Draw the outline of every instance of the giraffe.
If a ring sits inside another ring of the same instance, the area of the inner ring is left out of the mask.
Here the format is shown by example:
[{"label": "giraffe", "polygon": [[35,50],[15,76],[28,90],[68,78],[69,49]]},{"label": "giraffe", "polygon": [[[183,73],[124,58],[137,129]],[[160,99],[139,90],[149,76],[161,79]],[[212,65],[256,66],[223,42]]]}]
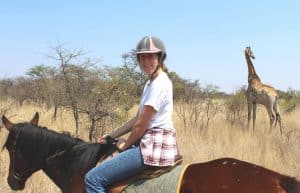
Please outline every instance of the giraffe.
[{"label": "giraffe", "polygon": [[245,56],[248,68],[248,86],[246,96],[247,94],[248,116],[248,125],[247,123],[248,128],[249,128],[251,116],[251,110],[253,113],[253,132],[255,127],[256,113],[257,104],[262,104],[266,109],[268,113],[270,121],[270,132],[271,130],[274,122],[275,120],[275,127],[279,122],[280,132],[282,136],[282,131],[281,118],[279,108],[279,97],[278,93],[274,87],[262,83],[260,78],[257,74],[254,67],[251,59],[255,59],[255,57],[250,47],[248,46],[245,50]]}]

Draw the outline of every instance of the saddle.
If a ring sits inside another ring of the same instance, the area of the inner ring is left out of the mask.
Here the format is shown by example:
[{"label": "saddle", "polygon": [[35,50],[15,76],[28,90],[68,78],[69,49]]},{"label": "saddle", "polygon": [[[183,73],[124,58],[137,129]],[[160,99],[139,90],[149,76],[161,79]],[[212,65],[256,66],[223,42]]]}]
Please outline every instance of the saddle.
[{"label": "saddle", "polygon": [[175,163],[173,166],[161,167],[151,166],[146,169],[141,173],[140,173],[118,183],[113,186],[109,188],[109,193],[120,193],[127,187],[136,181],[139,180],[144,179],[142,180],[155,178],[161,176],[161,175],[170,171],[182,163],[183,159],[181,155],[178,155],[176,158]]}]

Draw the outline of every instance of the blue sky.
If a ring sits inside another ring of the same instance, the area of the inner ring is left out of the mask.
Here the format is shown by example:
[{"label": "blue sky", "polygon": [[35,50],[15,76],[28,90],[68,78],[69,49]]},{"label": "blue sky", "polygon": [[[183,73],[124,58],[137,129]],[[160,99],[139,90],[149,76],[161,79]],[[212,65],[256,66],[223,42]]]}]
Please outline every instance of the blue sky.
[{"label": "blue sky", "polygon": [[154,35],[162,39],[166,45],[168,57],[166,62],[170,70],[176,72],[185,79],[198,80],[203,84],[212,84],[220,87],[220,91],[233,92],[241,86],[247,84],[247,68],[243,51],[246,46],[251,46],[256,57],[254,64],[257,72],[264,83],[270,84],[279,89],[284,90],[291,88],[300,90],[300,53],[300,1],[294,0],[289,1],[269,0],[264,1],[258,0],[246,1],[230,0],[224,1],[218,0],[203,1],[151,0],[147,1],[129,0],[60,1],[56,0],[42,1],[22,1],[12,0],[0,2],[0,78],[6,78],[24,75],[30,67],[40,64],[55,65],[54,61],[49,60],[47,56],[58,42],[64,42],[66,49],[77,49],[81,48],[88,52],[88,56],[102,59],[102,65],[118,66],[122,64],[121,55],[135,47],[139,39],[146,35]]}]

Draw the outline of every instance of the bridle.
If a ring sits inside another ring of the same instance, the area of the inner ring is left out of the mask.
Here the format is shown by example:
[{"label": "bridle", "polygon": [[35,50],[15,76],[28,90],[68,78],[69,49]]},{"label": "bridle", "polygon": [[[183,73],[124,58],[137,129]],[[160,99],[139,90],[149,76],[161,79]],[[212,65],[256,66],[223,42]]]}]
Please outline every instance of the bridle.
[{"label": "bridle", "polygon": [[12,144],[13,144],[11,151],[11,157],[12,161],[11,165],[12,169],[12,176],[15,180],[19,182],[20,181],[24,181],[32,174],[35,169],[34,168],[30,169],[27,169],[21,172],[16,170],[15,164],[16,160],[16,156],[17,142],[20,132],[21,131],[18,131],[14,140]]}]

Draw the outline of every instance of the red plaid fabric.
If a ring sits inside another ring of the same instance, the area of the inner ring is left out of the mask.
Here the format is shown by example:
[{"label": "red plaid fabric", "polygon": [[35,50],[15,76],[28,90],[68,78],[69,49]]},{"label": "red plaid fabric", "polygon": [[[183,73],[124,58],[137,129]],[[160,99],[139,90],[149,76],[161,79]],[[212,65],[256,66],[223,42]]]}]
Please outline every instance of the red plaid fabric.
[{"label": "red plaid fabric", "polygon": [[140,146],[142,155],[144,162],[144,164],[148,165],[157,166],[171,166],[175,164],[175,158],[178,154],[178,151],[176,139],[176,134],[175,130],[170,130],[158,128],[150,128],[152,129],[148,129],[146,133],[143,137],[140,142]]}]

